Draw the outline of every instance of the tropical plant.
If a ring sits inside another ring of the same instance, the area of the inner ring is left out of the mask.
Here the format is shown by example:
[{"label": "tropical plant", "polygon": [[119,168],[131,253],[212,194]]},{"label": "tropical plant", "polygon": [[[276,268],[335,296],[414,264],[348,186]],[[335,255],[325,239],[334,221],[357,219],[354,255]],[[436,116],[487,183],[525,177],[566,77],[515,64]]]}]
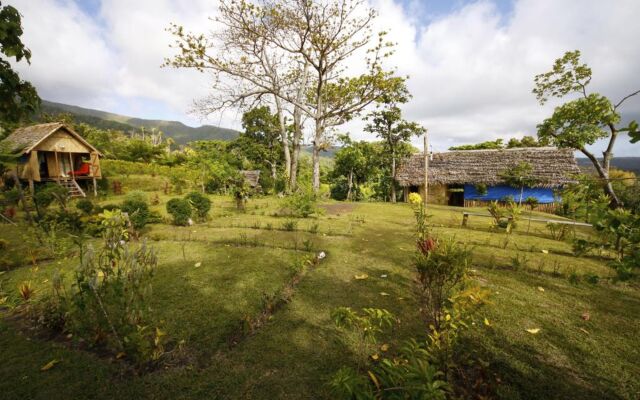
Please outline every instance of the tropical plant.
[{"label": "tropical plant", "polygon": [[385,329],[391,328],[396,318],[388,311],[383,309],[367,308],[363,309],[361,314],[348,307],[339,307],[331,312],[331,318],[336,326],[350,333],[349,337],[355,346],[360,365],[363,365],[372,352],[372,345],[376,343],[378,335],[382,334]]},{"label": "tropical plant", "polygon": [[458,243],[452,238],[438,240],[429,246],[420,246],[415,259],[415,264],[418,275],[418,295],[422,306],[429,323],[439,330],[446,316],[445,309],[451,305],[451,298],[465,280],[468,268],[471,263],[471,251]]},{"label": "tropical plant", "polygon": [[72,285],[68,287],[59,273],[52,278],[53,299],[60,315],[64,315],[64,329],[72,333],[75,338],[82,339],[92,344],[103,346],[110,351],[121,356],[125,356],[137,364],[141,364],[157,359],[158,353],[161,349],[162,341],[157,339],[158,330],[154,331],[148,328],[146,314],[149,309],[149,297],[151,293],[151,281],[157,265],[157,258],[154,250],[147,247],[145,242],[136,248],[127,244],[129,220],[126,214],[118,210],[112,212],[106,211],[101,215],[103,228],[103,246],[96,251],[92,246],[82,247],[80,264],[75,271]]}]

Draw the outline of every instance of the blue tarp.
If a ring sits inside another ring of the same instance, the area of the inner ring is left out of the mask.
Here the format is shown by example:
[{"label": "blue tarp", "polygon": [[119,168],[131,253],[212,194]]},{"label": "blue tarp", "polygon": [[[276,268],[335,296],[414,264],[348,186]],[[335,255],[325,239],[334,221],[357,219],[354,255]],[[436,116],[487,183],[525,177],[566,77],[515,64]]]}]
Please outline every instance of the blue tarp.
[{"label": "blue tarp", "polygon": [[[520,199],[520,189],[504,185],[494,186],[487,186],[487,194],[483,195],[484,196],[478,194],[474,185],[467,185],[464,186],[464,196],[465,200],[476,200],[485,201],[502,200],[506,197],[511,195],[516,202]],[[552,188],[524,188],[522,198],[523,202],[528,197],[534,197],[542,204],[556,202]]]}]

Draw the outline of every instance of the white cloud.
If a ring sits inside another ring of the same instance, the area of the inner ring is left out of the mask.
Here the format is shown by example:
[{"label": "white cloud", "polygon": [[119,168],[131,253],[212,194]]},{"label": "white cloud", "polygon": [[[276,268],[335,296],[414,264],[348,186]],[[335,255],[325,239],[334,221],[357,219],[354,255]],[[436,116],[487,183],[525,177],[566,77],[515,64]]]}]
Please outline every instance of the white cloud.
[{"label": "white cloud", "polygon": [[[511,16],[506,19],[490,1],[481,1],[464,6],[454,13],[435,19],[428,26],[418,27],[402,22],[411,20],[400,7],[391,5],[390,0],[379,0],[377,6],[383,9],[378,23],[392,28],[392,35],[399,44],[395,61],[400,73],[410,75],[409,87],[415,98],[405,107],[406,116],[428,126],[436,149],[444,149],[453,143],[480,141],[505,136],[518,136],[535,133],[535,125],[551,114],[557,101],[541,107],[531,92],[534,75],[548,70],[555,59],[568,50],[581,49],[584,60],[592,67],[594,76],[592,88],[615,99],[640,87],[637,72],[640,68],[640,45],[631,39],[640,35],[640,26],[633,22],[640,9],[640,3],[633,1],[602,2],[597,0],[586,1],[522,0],[516,2]],[[640,113],[640,97],[628,103],[625,113],[637,117]],[[633,152],[632,147],[622,141],[618,145],[618,153]],[[418,28],[419,35],[412,34]]]},{"label": "white cloud", "polygon": [[[401,7],[398,0],[369,0],[380,12],[377,27],[390,31],[390,39],[398,42],[397,52],[391,61],[401,74],[410,76],[409,87],[415,97],[405,107],[405,116],[428,127],[436,149],[444,149],[455,143],[480,141],[500,137],[535,133],[535,126],[551,113],[556,102],[540,107],[531,93],[534,75],[548,70],[554,60],[567,50],[580,49],[595,74],[591,88],[616,99],[640,86],[637,72],[640,68],[640,46],[635,39],[640,36],[640,27],[635,18],[640,12],[640,2],[633,0],[602,1],[598,0],[517,0],[510,14],[506,16],[488,0],[458,6],[455,12],[445,15],[430,16],[428,21],[419,21],[420,1],[412,0],[408,8]],[[98,15],[89,16],[70,0],[10,0],[24,15],[25,41],[33,51],[32,66],[21,63],[18,68],[25,78],[34,82],[43,98],[148,118],[175,118],[193,124],[199,122],[187,113],[192,101],[207,94],[210,82],[206,75],[191,71],[159,68],[164,58],[172,54],[171,37],[165,30],[170,22],[176,22],[195,32],[207,32],[213,25],[208,18],[215,15],[215,2],[208,0],[186,1],[158,0],[103,0]],[[230,112],[223,116],[215,116],[211,123],[239,127],[238,114]],[[640,98],[631,100],[624,110],[625,116],[638,117],[640,113]],[[361,132],[362,123],[357,121],[342,127],[360,138],[366,138]],[[618,146],[618,155],[638,151],[621,140]],[[353,60],[353,69],[361,67],[361,60]]]}]

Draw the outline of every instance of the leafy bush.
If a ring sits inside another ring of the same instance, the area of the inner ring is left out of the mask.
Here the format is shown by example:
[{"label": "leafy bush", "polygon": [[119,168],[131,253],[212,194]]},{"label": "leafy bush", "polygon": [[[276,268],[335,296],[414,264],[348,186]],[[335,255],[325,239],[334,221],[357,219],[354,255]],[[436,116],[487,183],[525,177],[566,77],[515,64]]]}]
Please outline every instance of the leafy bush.
[{"label": "leafy bush", "polygon": [[67,204],[69,197],[69,192],[66,188],[54,183],[48,183],[35,191],[34,197],[34,201],[39,209],[41,211],[47,208],[55,201],[64,209],[66,209]]},{"label": "leafy bush", "polygon": [[185,199],[189,201],[198,219],[202,221],[206,220],[207,215],[211,208],[211,200],[206,196],[199,192],[191,192],[185,196]]},{"label": "leafy bush", "polygon": [[44,215],[39,222],[39,226],[46,231],[49,231],[55,228],[75,232],[81,232],[84,228],[83,218],[79,213],[71,211],[65,211],[64,208]]},{"label": "leafy bush", "polygon": [[284,203],[284,207],[288,215],[297,217],[306,218],[315,213],[319,212],[317,205],[317,200],[314,194],[310,191],[298,191],[285,199]]},{"label": "leafy bush", "polygon": [[188,200],[181,198],[173,198],[167,202],[166,207],[167,212],[173,217],[173,225],[184,226],[188,225],[192,212],[192,208],[190,203]]},{"label": "leafy bush", "polygon": [[148,197],[146,193],[142,191],[138,190],[128,192],[125,196],[125,201],[131,201],[144,203],[148,203]]},{"label": "leafy bush", "polygon": [[130,221],[134,229],[137,230],[143,229],[149,221],[150,213],[147,203],[139,200],[128,199],[124,201],[120,207],[121,211],[127,213]]},{"label": "leafy bush", "polygon": [[86,215],[90,215],[94,208],[94,206],[91,200],[84,198],[79,200],[76,204],[76,208],[78,209]]},{"label": "leafy bush", "polygon": [[157,260],[154,250],[147,248],[145,243],[134,249],[125,242],[128,238],[126,228],[129,223],[127,215],[119,211],[110,212],[106,211],[102,216],[104,246],[96,252],[90,245],[82,250],[80,264],[75,272],[73,284],[69,287],[64,284],[62,276],[57,272],[52,279],[53,295],[49,300],[58,315],[65,315],[64,328],[78,338],[94,345],[102,346],[115,354],[121,352],[137,364],[158,360],[163,354],[162,341],[163,333],[157,329],[153,331],[146,326],[145,313],[149,309],[148,298],[151,292],[150,282],[157,265]]},{"label": "leafy bush", "polygon": [[372,345],[375,345],[378,335],[382,333],[386,328],[390,328],[393,324],[395,320],[394,316],[389,311],[382,309],[367,308],[363,309],[361,315],[348,307],[340,307],[331,312],[331,318],[336,326],[349,333],[349,337],[352,341],[356,348],[356,352],[359,357],[359,362],[363,363],[367,360],[368,355],[372,353]]},{"label": "leafy bush", "polygon": [[415,260],[415,265],[418,273],[419,291],[420,300],[430,322],[439,330],[445,317],[445,308],[450,305],[450,300],[454,294],[456,289],[459,289],[466,276],[467,270],[471,262],[471,251],[467,248],[462,246],[452,239],[441,240],[432,244],[421,246]]}]

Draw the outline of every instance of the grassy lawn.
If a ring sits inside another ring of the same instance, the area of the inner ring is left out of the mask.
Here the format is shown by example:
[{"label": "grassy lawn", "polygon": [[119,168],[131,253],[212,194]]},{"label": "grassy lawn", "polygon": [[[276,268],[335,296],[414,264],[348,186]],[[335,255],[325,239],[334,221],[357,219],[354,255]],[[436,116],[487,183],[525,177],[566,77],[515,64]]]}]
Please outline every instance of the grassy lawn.
[{"label": "grassy lawn", "polygon": [[[413,216],[408,204],[351,203],[325,203],[325,214],[317,218],[297,220],[296,231],[286,231],[287,218],[272,216],[279,208],[280,199],[268,198],[251,201],[245,213],[237,212],[230,198],[216,197],[209,222],[183,228],[160,224],[152,225],[144,235],[159,252],[160,262],[153,284],[152,319],[161,323],[173,340],[185,340],[190,362],[185,365],[142,375],[121,374],[120,361],[102,358],[18,332],[10,321],[0,319],[0,398],[12,399],[148,398],[153,399],[245,398],[260,399],[289,398],[332,398],[325,382],[339,367],[356,363],[354,351],[330,321],[329,314],[337,306],[387,308],[402,320],[385,341],[393,345],[425,334],[413,298]],[[483,351],[500,381],[497,394],[507,399],[604,399],[635,399],[640,391],[640,349],[637,345],[640,332],[640,292],[636,284],[611,284],[612,272],[598,255],[575,258],[568,243],[551,239],[544,224],[533,222],[528,235],[526,219],[505,246],[505,235],[490,231],[490,219],[471,216],[469,228],[461,228],[461,209],[435,206],[429,210],[437,235],[450,235],[474,248],[474,279],[492,290],[492,304],[483,311],[492,327],[471,331],[467,343]],[[262,306],[263,296],[276,293],[290,280],[295,260],[325,250],[327,258],[304,275],[289,302],[269,319],[268,324],[230,348],[227,340],[245,317],[257,314]],[[55,267],[69,274],[78,260],[71,259],[39,262],[37,267],[25,266],[0,274],[1,288],[15,299],[19,282],[30,280],[42,291]],[[54,357],[62,361],[49,371],[41,372],[40,368]],[[0,237],[12,237],[16,234],[6,225],[0,225]],[[599,276],[598,284],[586,283],[585,274]],[[163,214],[167,196],[154,208]],[[370,278],[356,281],[353,276],[365,273]],[[577,284],[568,282],[572,273],[580,280]],[[525,331],[531,328],[541,328],[535,336]],[[109,197],[108,203],[117,203],[120,199]]]}]

